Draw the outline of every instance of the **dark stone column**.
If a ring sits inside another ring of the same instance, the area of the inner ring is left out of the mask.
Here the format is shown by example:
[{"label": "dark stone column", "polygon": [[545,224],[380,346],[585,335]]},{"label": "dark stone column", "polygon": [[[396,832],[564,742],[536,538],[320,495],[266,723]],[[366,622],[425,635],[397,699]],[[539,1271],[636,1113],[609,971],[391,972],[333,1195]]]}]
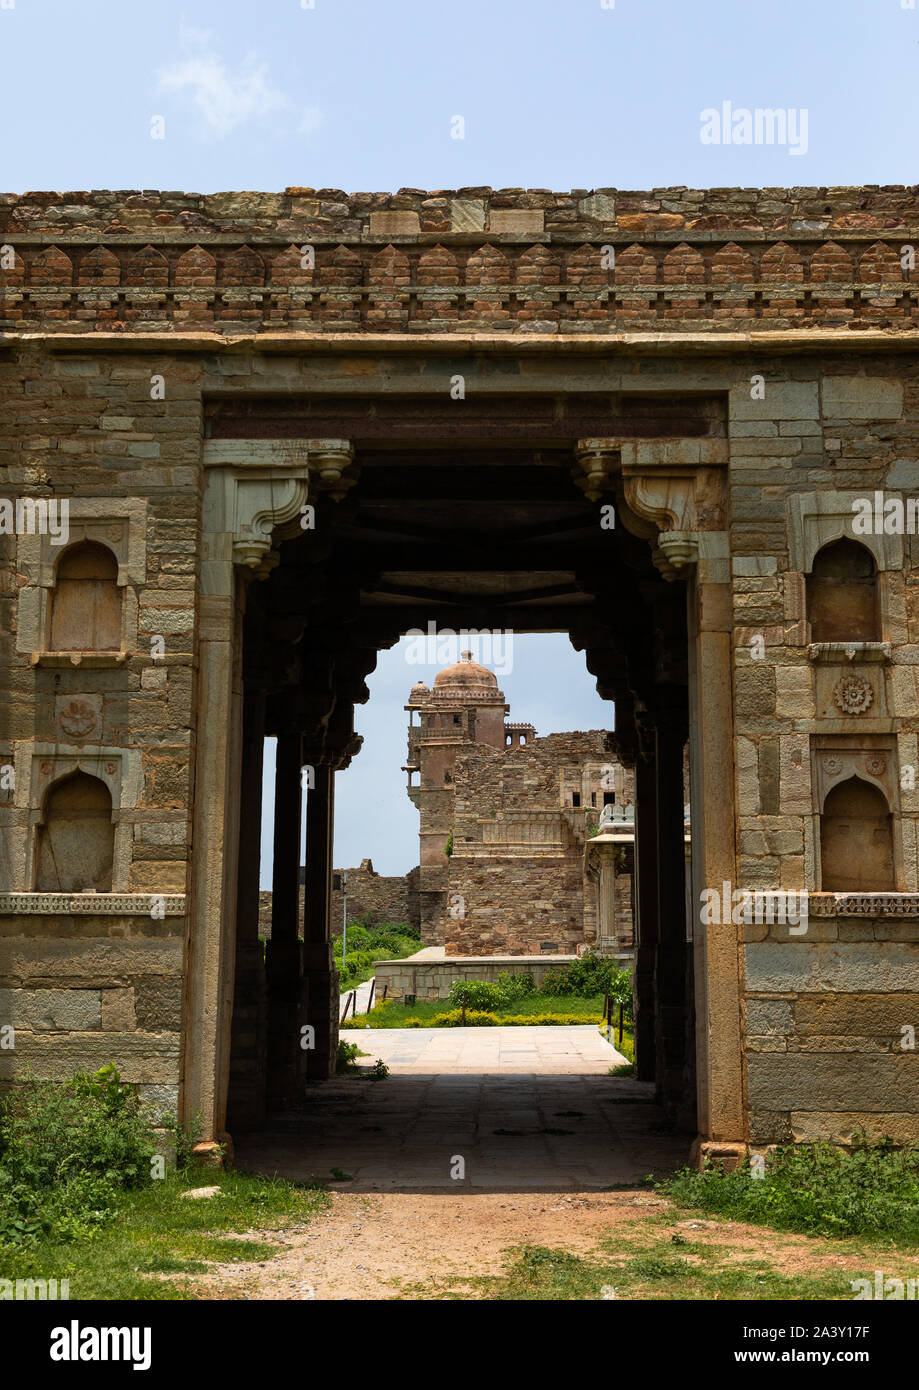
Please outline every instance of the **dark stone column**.
[{"label": "dark stone column", "polygon": [[635,766],[635,859],[634,902],[636,937],[634,985],[635,1027],[635,1077],[650,1082],[656,1079],[655,973],[659,934],[658,833],[656,739],[653,729],[642,732],[641,744]]},{"label": "dark stone column", "polygon": [[315,1029],[314,1048],[301,1051],[300,1070],[311,1080],[324,1079],[334,1074],[338,1037],[339,994],[337,973],[332,955],[331,937],[332,860],[334,813],[334,769],[329,763],[316,761],[313,765],[313,784],[307,795],[306,874],[302,954],[304,985],[301,998],[302,1021]]},{"label": "dark stone column", "polygon": [[279,735],[277,744],[271,937],[266,950],[269,1009],[268,1038],[268,1105],[287,1106],[300,1096],[299,1060],[300,1046],[299,1013],[301,967],[299,933],[299,902],[301,799],[301,734],[287,731]]},{"label": "dark stone column", "polygon": [[265,1062],[267,1011],[265,966],[259,932],[259,896],[263,758],[265,729],[265,695],[258,691],[245,697],[244,706],[237,897],[237,931],[234,1000],[232,1021],[228,1119],[229,1131],[258,1128],[264,1121],[266,1107]]},{"label": "dark stone column", "polygon": [[684,834],[683,753],[686,737],[685,720],[678,711],[658,717],[656,747],[659,878],[659,939],[655,966],[656,1026],[656,1076],[658,1099],[668,1116],[674,1120],[683,1098],[686,1031],[686,968],[687,956]]}]

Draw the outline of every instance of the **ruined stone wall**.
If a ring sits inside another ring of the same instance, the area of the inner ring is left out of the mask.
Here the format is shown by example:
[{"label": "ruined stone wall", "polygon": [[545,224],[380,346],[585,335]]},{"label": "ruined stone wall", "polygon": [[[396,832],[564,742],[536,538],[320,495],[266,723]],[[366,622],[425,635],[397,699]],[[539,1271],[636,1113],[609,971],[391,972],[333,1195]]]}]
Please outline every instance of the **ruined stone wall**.
[{"label": "ruined stone wall", "polygon": [[[392,923],[418,926],[417,867],[404,876],[387,876],[378,874],[366,859],[359,867],[347,869],[347,910],[348,922],[362,922],[369,914],[370,924]],[[267,939],[271,934],[271,891],[262,891],[259,895],[259,934]],[[340,889],[333,889],[331,915],[333,933],[340,934],[343,920],[343,897]],[[300,915],[302,920],[305,899],[304,888],[300,890]]]},{"label": "ruined stone wall", "polygon": [[[589,826],[598,820],[603,803],[601,783],[602,769],[613,764],[605,732],[555,734],[500,751],[481,745],[463,751],[456,760],[453,850],[450,860],[444,933],[447,955],[573,953],[578,944],[594,942],[597,933],[596,892],[585,876],[583,850]],[[580,795],[581,807],[572,806],[572,791]]]}]

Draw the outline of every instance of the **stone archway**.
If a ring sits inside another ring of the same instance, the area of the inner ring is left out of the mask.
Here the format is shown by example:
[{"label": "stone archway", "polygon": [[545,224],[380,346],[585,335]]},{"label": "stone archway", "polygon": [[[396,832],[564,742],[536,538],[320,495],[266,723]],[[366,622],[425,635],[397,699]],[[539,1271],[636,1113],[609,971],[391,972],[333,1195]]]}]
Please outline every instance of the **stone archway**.
[{"label": "stone archway", "polygon": [[[288,742],[287,815],[300,795],[300,766],[312,768],[309,906],[301,943],[294,909],[268,960],[267,1047],[283,1016],[271,1085],[283,1093],[303,1074],[325,1075],[335,1039],[328,916],[333,774],[358,749],[352,717],[377,650],[446,601],[453,626],[479,627],[495,595],[481,588],[485,549],[468,544],[461,560],[428,557],[419,527],[400,521],[420,558],[401,564],[422,582],[389,579],[394,562],[370,543],[354,554],[335,550],[334,530],[352,526],[365,489],[379,511],[386,461],[348,440],[249,438],[211,439],[204,448],[208,477],[202,680],[211,719],[200,750],[188,1002],[186,1107],[211,1116],[215,1134],[225,1129],[234,979],[259,984],[251,895],[258,876],[239,854],[239,789],[258,775],[256,745],[268,727]],[[723,438],[574,438],[541,468],[539,485],[565,474],[569,512],[579,491],[592,517],[601,504],[618,508],[617,564],[642,571],[640,620],[627,631],[615,628],[617,572],[582,555],[569,587],[591,601],[572,621],[557,610],[572,594],[545,584],[502,608],[504,619],[534,630],[570,630],[603,694],[616,701],[619,755],[635,760],[640,784],[638,822],[639,1003],[643,1070],[675,1108],[693,1112],[685,1093],[693,973],[699,1134],[709,1146],[743,1142],[738,942],[730,926],[688,936],[680,875],[664,881],[658,866],[667,843],[683,852],[682,747],[688,733],[691,751],[695,886],[734,877],[729,567],[721,484],[726,458]],[[246,603],[276,650],[259,658],[282,663],[309,632],[310,673],[264,699],[243,670]],[[493,508],[477,454],[469,453],[460,493],[463,507]],[[488,452],[489,481],[524,462],[509,442]],[[316,1053],[297,1057],[297,1029],[307,1016],[321,1036]],[[516,497],[513,553],[534,533],[534,521]],[[408,461],[417,478],[437,475],[438,460],[422,450]],[[682,657],[667,641],[677,611],[685,630]],[[544,511],[539,535],[571,524]],[[281,595],[266,619],[257,590]],[[430,580],[452,562],[449,594]],[[319,511],[317,530],[300,524],[312,506]],[[673,667],[684,661],[682,709]],[[237,1001],[240,1008],[267,1023],[259,1005]],[[257,1116],[263,1101],[250,1095],[249,1110]],[[309,562],[288,558],[311,549]],[[376,595],[371,613],[364,595]]]}]

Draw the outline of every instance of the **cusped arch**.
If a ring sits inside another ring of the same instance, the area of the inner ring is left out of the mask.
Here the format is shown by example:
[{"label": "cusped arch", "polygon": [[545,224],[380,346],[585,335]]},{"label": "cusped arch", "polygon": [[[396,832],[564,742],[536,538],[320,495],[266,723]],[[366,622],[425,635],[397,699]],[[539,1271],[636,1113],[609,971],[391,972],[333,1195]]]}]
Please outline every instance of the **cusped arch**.
[{"label": "cusped arch", "polygon": [[154,288],[168,286],[169,274],[169,266],[166,257],[152,246],[148,245],[135,253],[128,261],[125,270],[125,282],[127,286]]},{"label": "cusped arch", "polygon": [[80,286],[116,286],[120,284],[121,276],[121,267],[119,259],[111,250],[100,245],[83,257],[79,265],[78,282]]},{"label": "cusped arch", "polygon": [[664,259],[662,267],[662,283],[670,285],[698,285],[704,282],[705,275],[703,258],[699,252],[685,243],[681,243],[670,250]]},{"label": "cusped arch", "polygon": [[419,286],[444,288],[456,286],[459,278],[457,258],[448,248],[438,244],[424,252],[419,258],[417,268],[417,282]]},{"label": "cusped arch", "polygon": [[265,264],[260,255],[251,247],[244,245],[230,253],[223,259],[219,277],[221,285],[236,287],[261,287],[265,282]]},{"label": "cusped arch", "polygon": [[713,285],[724,286],[746,286],[753,282],[755,277],[753,262],[749,253],[736,243],[730,242],[718,250],[712,258],[710,276]]},{"label": "cusped arch", "polygon": [[802,260],[790,245],[779,241],[763,254],[760,265],[760,277],[763,283],[770,284],[802,283],[804,279],[804,269]]},{"label": "cusped arch", "polygon": [[546,246],[537,244],[526,249],[519,258],[516,269],[515,280],[518,285],[557,285],[561,277],[561,269],[555,254]]},{"label": "cusped arch", "polygon": [[852,281],[854,272],[851,256],[843,247],[833,241],[823,244],[814,254],[810,263],[810,280],[814,283],[846,283]]},{"label": "cusped arch", "polygon": [[52,245],[39,253],[31,260],[30,281],[33,286],[38,287],[68,286],[72,284],[73,276],[73,266],[69,257],[57,247]]},{"label": "cusped arch", "polygon": [[640,244],[633,244],[617,256],[614,275],[617,284],[635,285],[633,284],[652,285],[657,283],[658,271],[656,258],[652,252]]},{"label": "cusped arch", "polygon": [[490,243],[485,243],[467,261],[465,279],[467,286],[495,286],[508,284],[510,280],[510,269],[508,261],[504,253]]},{"label": "cusped arch", "polygon": [[177,261],[175,275],[175,287],[180,289],[207,288],[216,286],[216,260],[199,244],[184,253]]},{"label": "cusped arch", "polygon": [[874,283],[897,283],[903,281],[903,268],[898,254],[894,247],[879,241],[874,243],[863,252],[858,264],[858,277],[861,282]]}]

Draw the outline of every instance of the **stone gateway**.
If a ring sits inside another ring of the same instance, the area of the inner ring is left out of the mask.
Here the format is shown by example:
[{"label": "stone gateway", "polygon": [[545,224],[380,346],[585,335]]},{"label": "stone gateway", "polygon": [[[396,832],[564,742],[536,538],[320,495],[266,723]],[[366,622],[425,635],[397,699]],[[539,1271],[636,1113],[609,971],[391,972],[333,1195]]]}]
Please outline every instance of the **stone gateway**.
[{"label": "stone gateway", "polygon": [[[0,1081],[25,1073],[62,1077],[112,1060],[155,1109],[202,1119],[205,1140],[254,1125],[333,1066],[338,986],[330,945],[333,776],[360,750],[353,720],[379,651],[428,628],[567,633],[617,715],[613,751],[635,787],[636,1067],[704,1154],[740,1155],[752,1142],[847,1138],[857,1129],[919,1140],[919,857],[919,590],[915,503],[919,493],[919,295],[903,251],[919,240],[919,191],[873,188],[627,192],[403,189],[393,196],[293,187],[282,193],[55,192],[0,197],[0,1022],[16,1039],[0,1052]],[[264,959],[258,936],[260,792],[265,735],[278,737],[272,937]],[[703,893],[796,894],[796,913],[702,920]],[[692,829],[690,890],[685,885],[683,766],[687,745]],[[298,908],[301,798],[309,798],[304,907]],[[471,904],[485,892],[469,852],[463,874]]]}]

